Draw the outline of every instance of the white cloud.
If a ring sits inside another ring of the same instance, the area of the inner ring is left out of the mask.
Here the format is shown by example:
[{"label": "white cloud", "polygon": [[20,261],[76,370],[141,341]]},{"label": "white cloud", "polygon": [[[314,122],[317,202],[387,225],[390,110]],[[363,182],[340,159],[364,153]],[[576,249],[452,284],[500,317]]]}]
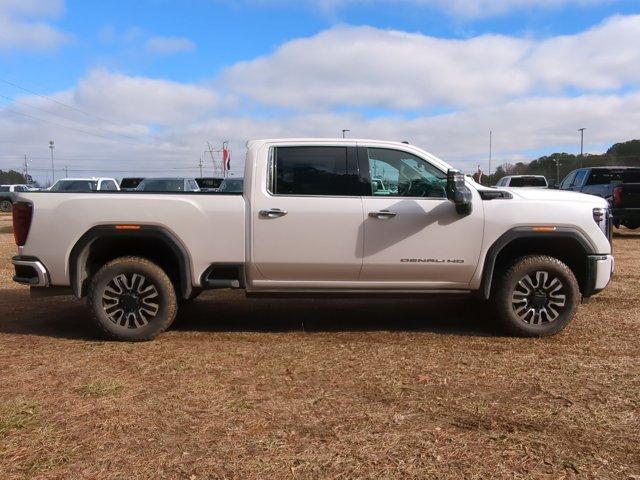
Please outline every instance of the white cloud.
[{"label": "white cloud", "polygon": [[421,109],[436,106],[474,106],[534,94],[546,94],[571,89],[587,91],[604,91],[628,85],[640,86],[640,16],[614,17],[591,29],[577,34],[540,40],[500,35],[483,35],[465,40],[445,39],[418,34],[364,27],[341,26],[320,33],[312,37],[293,40],[281,46],[271,55],[237,64],[226,71],[224,77],[233,90],[251,99],[267,105],[301,108],[324,108],[336,106],[384,107],[395,109]]},{"label": "white cloud", "polygon": [[247,0],[254,3],[263,4],[273,3],[280,4],[289,3],[299,5],[302,1],[324,12],[333,12],[347,6],[380,5],[406,5],[412,7],[421,7],[437,9],[457,18],[468,20],[503,15],[513,11],[553,9],[569,6],[586,6],[619,2],[621,0],[294,0]]},{"label": "white cloud", "polygon": [[0,0],[0,50],[18,49],[33,50],[48,50],[70,41],[71,36],[50,25],[41,19],[57,16],[64,11],[64,0]]},{"label": "white cloud", "polygon": [[[0,109],[0,168],[19,167],[24,152],[33,157],[32,171],[46,179],[49,139],[56,140],[56,158],[74,174],[153,174],[198,174],[197,159],[202,156],[206,140],[216,143],[229,138],[234,152],[233,168],[240,174],[245,141],[251,138],[305,136],[338,137],[342,128],[352,129],[352,136],[410,141],[467,170],[487,159],[488,130],[494,131],[494,157],[497,163],[514,158],[533,157],[536,151],[577,150],[579,127],[587,127],[586,146],[591,153],[613,143],[637,137],[640,120],[640,87],[639,16],[615,17],[583,33],[540,40],[487,35],[466,40],[452,40],[364,27],[337,27],[312,37],[286,43],[271,55],[230,67],[222,76],[205,85],[126,75],[99,69],[91,71],[71,90],[52,94],[57,101],[70,105],[70,109],[43,97],[27,96],[16,99],[20,102]],[[373,106],[390,108],[385,115],[371,116]],[[441,110],[428,107],[450,105],[446,113],[433,113]],[[241,107],[231,104],[238,97],[245,97]]]},{"label": "white cloud", "polygon": [[194,121],[201,117],[219,104],[220,96],[211,89],[194,85],[163,80],[114,74],[104,70],[94,70],[85,78],[80,81],[74,93],[74,101],[81,107],[97,112],[110,119],[116,119],[125,123],[177,124],[187,121]]},{"label": "white cloud", "polygon": [[155,36],[148,39],[145,43],[145,49],[149,52],[155,54],[172,54],[191,51],[195,50],[196,45],[192,40],[183,37],[163,36]]}]

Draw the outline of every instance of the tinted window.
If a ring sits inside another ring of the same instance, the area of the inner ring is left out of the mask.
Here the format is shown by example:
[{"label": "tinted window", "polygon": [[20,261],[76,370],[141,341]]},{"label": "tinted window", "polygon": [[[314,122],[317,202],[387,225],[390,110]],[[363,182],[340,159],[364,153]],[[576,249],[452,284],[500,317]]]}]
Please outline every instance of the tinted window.
[{"label": "tinted window", "polygon": [[340,195],[358,195],[358,183],[354,168],[349,166],[356,163],[348,161],[348,149],[344,147],[277,147],[274,152],[275,166],[275,175],[273,189],[273,193],[289,195],[323,195],[327,196]]},{"label": "tinted window", "polygon": [[576,175],[573,182],[572,181],[572,186],[578,186],[582,185],[583,181],[586,176],[588,172],[587,170],[579,170],[576,174]]},{"label": "tinted window", "polygon": [[0,192],[8,192],[10,191],[10,187],[8,186],[0,186]]},{"label": "tinted window", "polygon": [[102,182],[102,189],[108,191],[115,191],[117,190],[117,186],[115,182],[111,180],[107,180]]},{"label": "tinted window", "polygon": [[620,183],[640,183],[640,169],[593,169],[586,185],[604,185]]},{"label": "tinted window", "polygon": [[120,187],[124,189],[132,189],[137,187],[143,179],[141,178],[123,178],[120,184]]},{"label": "tinted window", "polygon": [[562,182],[560,186],[560,188],[568,188],[571,184],[574,178],[575,178],[576,172],[574,171],[575,172],[571,172]]},{"label": "tinted window", "polygon": [[192,191],[198,191],[199,189],[198,185],[194,179],[188,179],[187,182],[188,182],[189,190]]},{"label": "tinted window", "polygon": [[218,178],[206,177],[204,178],[199,178],[195,179],[196,182],[201,189],[211,189],[218,188],[224,179]]},{"label": "tinted window", "polygon": [[51,187],[50,191],[59,192],[74,192],[93,191],[97,189],[97,181],[85,180],[60,180]]},{"label": "tinted window", "polygon": [[241,193],[243,190],[243,179],[225,179],[220,185],[218,192],[228,192]]},{"label": "tinted window", "polygon": [[412,154],[397,150],[368,148],[369,166],[372,184],[372,196],[427,197],[445,198],[446,174],[420,158]]},{"label": "tinted window", "polygon": [[510,186],[517,187],[546,187],[547,184],[544,178],[540,177],[515,177],[511,179]]},{"label": "tinted window", "polygon": [[184,191],[184,179],[144,179],[139,185],[136,190],[158,192],[165,192],[169,191],[173,192]]}]

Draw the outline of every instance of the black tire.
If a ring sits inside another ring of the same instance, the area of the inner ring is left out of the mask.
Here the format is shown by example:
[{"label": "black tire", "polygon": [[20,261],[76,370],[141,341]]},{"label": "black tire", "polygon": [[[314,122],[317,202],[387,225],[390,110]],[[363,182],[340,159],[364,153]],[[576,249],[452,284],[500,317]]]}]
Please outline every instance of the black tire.
[{"label": "black tire", "polygon": [[7,200],[3,200],[1,201],[0,202],[0,211],[4,213],[10,213],[12,210],[12,205],[11,201]]},{"label": "black tire", "polygon": [[493,298],[493,302],[499,322],[510,334],[527,337],[537,337],[554,335],[564,329],[571,321],[581,300],[581,295],[577,281],[573,273],[566,264],[551,256],[537,255],[520,257],[497,278]]},{"label": "black tire", "polygon": [[104,334],[111,339],[123,341],[146,341],[151,340],[168,328],[174,320],[178,309],[175,289],[170,279],[160,267],[146,259],[138,257],[121,257],[106,264],[92,278],[88,294],[88,302],[97,325]]}]

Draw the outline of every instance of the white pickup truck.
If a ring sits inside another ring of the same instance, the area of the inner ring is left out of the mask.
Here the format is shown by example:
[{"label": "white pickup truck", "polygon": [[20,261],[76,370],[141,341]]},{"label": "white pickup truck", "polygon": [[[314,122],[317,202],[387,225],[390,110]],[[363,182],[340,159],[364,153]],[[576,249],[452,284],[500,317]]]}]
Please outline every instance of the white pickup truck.
[{"label": "white pickup truck", "polygon": [[[611,224],[607,201],[594,196],[550,190],[485,188],[425,151],[404,143],[345,139],[276,139],[248,142],[243,193],[156,193],[152,192],[20,193],[13,208],[14,233],[20,254],[13,258],[15,281],[32,286],[32,293],[70,293],[88,300],[95,322],[110,337],[123,340],[151,340],[174,321],[179,303],[193,299],[204,289],[241,288],[249,295],[290,295],[383,294],[411,295],[453,293],[476,294],[480,300],[491,300],[497,317],[512,334],[541,337],[559,332],[570,322],[582,297],[589,297],[606,287],[612,275]],[[386,187],[380,190],[372,179],[380,180]]]}]

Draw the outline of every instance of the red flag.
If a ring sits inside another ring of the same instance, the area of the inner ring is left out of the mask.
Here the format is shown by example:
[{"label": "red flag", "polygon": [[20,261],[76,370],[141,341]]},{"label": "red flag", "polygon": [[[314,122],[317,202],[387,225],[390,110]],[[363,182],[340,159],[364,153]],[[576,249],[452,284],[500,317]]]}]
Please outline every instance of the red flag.
[{"label": "red flag", "polygon": [[226,145],[223,148],[223,153],[222,151],[223,159],[223,170],[228,171],[230,170],[230,166],[231,158],[230,152]]}]

